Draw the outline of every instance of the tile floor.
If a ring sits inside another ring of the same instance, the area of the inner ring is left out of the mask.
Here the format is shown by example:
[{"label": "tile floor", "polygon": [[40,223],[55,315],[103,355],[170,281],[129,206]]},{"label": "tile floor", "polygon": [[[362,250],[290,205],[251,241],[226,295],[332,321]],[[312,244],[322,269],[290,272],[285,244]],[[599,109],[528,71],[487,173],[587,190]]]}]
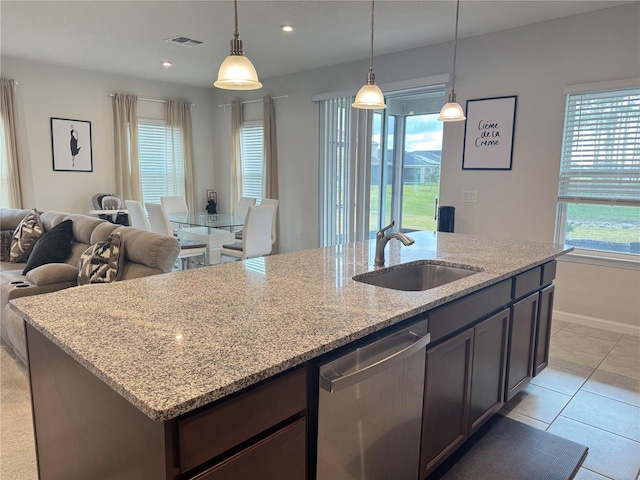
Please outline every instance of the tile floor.
[{"label": "tile floor", "polygon": [[640,337],[619,334],[612,332],[554,320],[552,332],[549,366],[504,407],[502,413],[514,419],[588,446],[589,453],[576,477],[577,480],[640,480]]}]

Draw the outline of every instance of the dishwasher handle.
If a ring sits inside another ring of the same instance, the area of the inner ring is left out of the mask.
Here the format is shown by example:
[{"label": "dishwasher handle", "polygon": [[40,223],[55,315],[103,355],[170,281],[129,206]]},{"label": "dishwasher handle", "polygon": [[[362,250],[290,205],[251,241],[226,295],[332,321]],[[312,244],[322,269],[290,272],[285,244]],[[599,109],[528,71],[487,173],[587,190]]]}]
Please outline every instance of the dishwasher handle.
[{"label": "dishwasher handle", "polygon": [[[320,376],[320,387],[331,393],[335,392],[356,384],[383,371],[396,363],[401,361],[424,349],[430,341],[430,332],[420,336],[412,331],[411,333],[416,339],[414,342],[402,349],[372,364],[347,374],[342,374],[334,372],[331,379],[321,373]],[[393,350],[393,345],[389,345],[388,350]]]}]

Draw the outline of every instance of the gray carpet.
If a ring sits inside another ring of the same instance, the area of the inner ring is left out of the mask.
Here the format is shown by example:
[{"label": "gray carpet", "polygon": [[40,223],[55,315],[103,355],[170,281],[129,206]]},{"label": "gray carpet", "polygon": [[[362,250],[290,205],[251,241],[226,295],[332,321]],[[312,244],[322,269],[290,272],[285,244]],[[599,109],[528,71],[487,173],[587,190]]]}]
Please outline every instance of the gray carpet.
[{"label": "gray carpet", "polygon": [[464,445],[428,477],[428,480],[568,480],[573,478],[577,473],[588,452],[587,447],[542,430],[524,424],[500,415],[495,415]]},{"label": "gray carpet", "polygon": [[37,472],[28,379],[26,369],[3,345],[0,349],[0,480],[37,480]]}]

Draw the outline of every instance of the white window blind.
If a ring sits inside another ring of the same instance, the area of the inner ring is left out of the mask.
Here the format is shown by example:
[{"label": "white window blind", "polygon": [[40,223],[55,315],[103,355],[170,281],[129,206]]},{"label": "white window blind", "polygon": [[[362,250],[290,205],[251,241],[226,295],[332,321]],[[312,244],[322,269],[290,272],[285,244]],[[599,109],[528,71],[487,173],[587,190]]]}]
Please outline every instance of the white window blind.
[{"label": "white window blind", "polygon": [[185,178],[181,136],[179,131],[168,128],[164,122],[144,119],[139,119],[138,131],[139,141],[139,160],[142,189],[143,203],[160,203],[160,196],[185,195]]},{"label": "white window blind", "polygon": [[604,204],[640,205],[640,88],[627,89],[575,94],[567,94],[558,198],[560,202]]},{"label": "white window blind", "polygon": [[263,125],[260,123],[247,123],[242,126],[241,131],[242,181],[242,196],[256,198],[258,203],[263,199],[263,172],[264,168],[263,155]]}]

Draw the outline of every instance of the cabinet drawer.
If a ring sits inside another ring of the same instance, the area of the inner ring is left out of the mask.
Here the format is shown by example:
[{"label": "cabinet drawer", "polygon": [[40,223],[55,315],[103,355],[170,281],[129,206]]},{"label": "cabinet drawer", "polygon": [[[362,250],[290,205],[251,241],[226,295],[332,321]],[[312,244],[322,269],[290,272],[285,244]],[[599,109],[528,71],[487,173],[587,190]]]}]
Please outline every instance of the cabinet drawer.
[{"label": "cabinet drawer", "polygon": [[306,367],[302,367],[249,390],[178,421],[179,450],[181,471],[185,472],[257,435],[296,414],[306,409]]},{"label": "cabinet drawer", "polygon": [[506,280],[497,284],[441,307],[429,313],[429,331],[431,335],[431,343],[465,327],[508,304],[511,297],[511,280]]},{"label": "cabinet drawer", "polygon": [[197,476],[192,480],[229,480],[250,479],[273,480],[297,480],[304,479],[306,475],[306,425],[305,418],[301,418],[292,424],[278,431],[266,438]]},{"label": "cabinet drawer", "polygon": [[524,272],[515,276],[513,279],[513,284],[512,299],[517,300],[540,288],[541,284],[542,267],[540,266]]},{"label": "cabinet drawer", "polygon": [[542,280],[541,285],[544,286],[548,285],[552,283],[556,275],[556,267],[557,263],[555,260],[542,265]]}]

